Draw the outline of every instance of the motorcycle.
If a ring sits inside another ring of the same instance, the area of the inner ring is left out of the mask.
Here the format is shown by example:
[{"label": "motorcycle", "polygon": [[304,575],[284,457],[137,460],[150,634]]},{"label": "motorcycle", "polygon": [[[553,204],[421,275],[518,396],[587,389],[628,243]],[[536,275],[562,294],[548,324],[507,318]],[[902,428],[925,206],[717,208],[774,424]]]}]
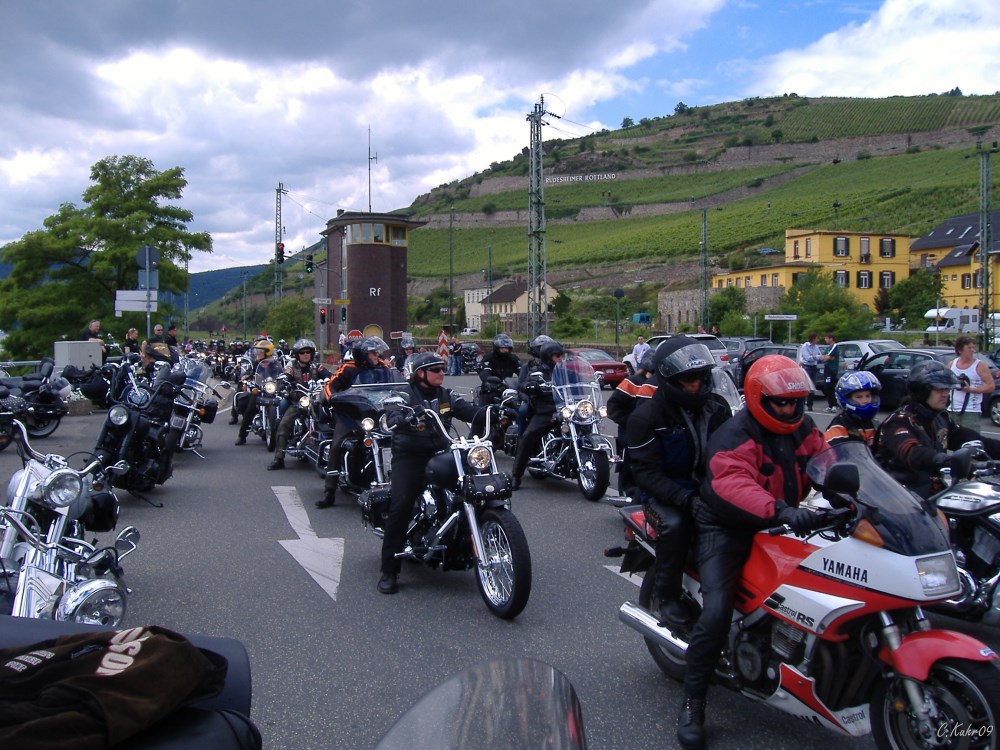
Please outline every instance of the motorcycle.
[{"label": "motorcycle", "polygon": [[279,418],[279,404],[287,382],[281,365],[276,360],[266,360],[258,364],[254,376],[253,392],[257,395],[257,411],[253,414],[245,413],[243,419],[251,419],[250,430],[262,438],[270,452],[275,448]]},{"label": "motorcycle", "polygon": [[0,413],[0,422],[12,423],[24,465],[9,481],[5,506],[0,507],[0,609],[14,616],[69,621],[114,628],[121,624],[126,611],[128,589],[124,586],[121,560],[137,548],[140,533],[131,525],[118,533],[113,546],[99,547],[84,538],[91,532],[111,532],[117,524],[119,502],[106,483],[107,476],[123,472],[128,468],[123,462],[106,469],[97,459],[78,471],[70,468],[63,456],[39,453],[30,446],[26,427],[5,411]]},{"label": "motorcycle", "polygon": [[[311,398],[312,412],[315,416],[316,438],[305,450],[308,458],[322,476],[338,473],[338,487],[356,496],[371,488],[378,488],[388,492],[391,457],[391,434],[384,422],[384,401],[392,395],[395,383],[365,383],[353,384],[347,391],[334,394],[328,399],[320,392]],[[351,431],[337,447],[333,440],[335,420],[350,426]]]},{"label": "motorcycle", "polygon": [[[476,570],[479,591],[489,610],[502,619],[513,619],[524,609],[529,598],[532,578],[530,553],[524,532],[511,509],[511,476],[498,471],[491,443],[479,437],[457,437],[449,433],[437,412],[425,410],[418,418],[417,411],[398,400],[388,399],[385,405],[409,411],[413,419],[421,420],[428,429],[437,431],[449,441],[449,447],[435,454],[429,462],[425,473],[427,483],[416,504],[415,513],[408,525],[406,548],[396,557],[414,560],[437,570]],[[389,485],[384,484],[364,490],[358,498],[363,523],[378,537],[383,537],[390,501]]]},{"label": "motorcycle", "polygon": [[23,422],[31,438],[40,438],[52,435],[68,412],[66,401],[72,390],[71,382],[62,377],[53,377],[54,361],[50,358],[43,358],[38,371],[19,377],[10,377],[0,378],[0,386],[6,387],[11,394],[24,399],[26,411]]},{"label": "motorcycle", "polygon": [[174,403],[185,384],[186,376],[182,371],[172,371],[166,366],[160,369],[152,383],[137,382],[125,392],[123,403],[116,403],[109,409],[94,449],[103,466],[108,467],[122,460],[129,466],[127,471],[114,477],[112,486],[134,492],[143,492],[165,482],[172,474],[173,458],[186,425],[187,407]]},{"label": "motorcycle", "polygon": [[[186,374],[184,384],[175,399],[175,412],[184,418],[177,448],[182,451],[189,450],[199,455],[196,450],[203,444],[203,431],[200,425],[213,423],[218,410],[218,399],[224,398],[217,389],[208,383],[212,371],[210,365],[204,360],[185,358],[181,360],[181,370]],[[227,381],[221,381],[218,386],[226,391],[232,387]]]},{"label": "motorcycle", "polygon": [[962,589],[959,595],[932,607],[933,611],[974,622],[981,622],[991,625],[1000,625],[1000,529],[1000,474],[1000,461],[986,461],[975,464],[970,479],[952,482],[950,469],[943,469],[946,488],[929,498],[947,520],[951,533],[952,549],[958,566]]},{"label": "motorcycle", "polygon": [[[844,442],[819,454],[807,465],[807,473],[825,502],[826,527],[802,539],[791,537],[787,525],[757,533],[739,585],[730,635],[714,676],[718,684],[820,726],[852,736],[872,733],[878,748],[985,747],[1000,716],[1000,670],[995,652],[969,635],[933,629],[922,610],[956,595],[962,587],[944,523],[931,503],[921,501],[892,479],[875,461],[862,442]],[[689,636],[659,624],[651,574],[654,532],[637,506],[622,510],[629,545],[606,551],[609,556],[622,556],[622,571],[646,571],[637,603],[627,602],[620,607],[619,620],[642,634],[655,663],[672,679],[683,681]],[[697,605],[701,600],[700,583],[689,573],[684,580],[685,596]]]},{"label": "motorcycle", "polygon": [[[474,398],[475,406],[483,407],[470,427],[472,433],[483,436],[493,444],[495,450],[500,450],[513,457],[517,451],[518,435],[516,426],[517,410],[520,405],[520,397],[514,386],[516,382],[515,378],[502,379],[492,374],[488,367],[479,371],[481,385]],[[484,424],[488,414],[491,428],[487,431]]]},{"label": "motorcycle", "polygon": [[556,408],[552,428],[543,439],[539,454],[529,459],[527,470],[530,475],[539,479],[550,477],[576,482],[585,499],[598,502],[604,495],[610,484],[611,457],[614,451],[611,441],[599,431],[601,419],[607,414],[602,404],[600,378],[587,361],[575,358],[568,358],[554,366],[551,384],[545,382],[541,387],[551,389]]}]

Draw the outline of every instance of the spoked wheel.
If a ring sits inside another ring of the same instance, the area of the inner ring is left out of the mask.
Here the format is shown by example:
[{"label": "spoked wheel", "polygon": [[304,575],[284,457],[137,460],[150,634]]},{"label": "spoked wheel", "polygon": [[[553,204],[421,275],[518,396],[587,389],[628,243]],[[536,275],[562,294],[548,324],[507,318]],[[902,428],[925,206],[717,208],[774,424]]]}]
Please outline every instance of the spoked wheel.
[{"label": "spoked wheel", "polygon": [[512,513],[504,509],[495,509],[485,513],[480,529],[483,544],[482,559],[476,567],[478,585],[481,595],[489,608],[495,615],[504,619],[511,619],[517,616],[526,606],[530,593],[532,576],[530,555],[526,538],[520,524]]},{"label": "spoked wheel", "polygon": [[62,418],[54,417],[29,416],[25,421],[25,425],[30,438],[43,438],[52,435],[60,424]]},{"label": "spoked wheel", "polygon": [[[669,649],[662,646],[652,639],[645,638],[646,646],[658,667],[669,677],[683,683],[686,669],[686,660],[682,652]],[[645,572],[640,589],[639,598],[639,605],[654,613],[658,611],[660,603],[654,592],[654,583],[656,571],[655,564]]]},{"label": "spoked wheel", "polygon": [[267,416],[266,423],[264,428],[266,445],[269,452],[275,450],[278,423],[277,406],[267,408]]},{"label": "spoked wheel", "polygon": [[927,748],[957,748],[976,750],[996,747],[994,729],[1000,716],[1000,670],[994,662],[978,662],[950,659],[936,663],[925,681],[918,686],[926,695],[925,703],[932,716],[932,727],[922,728],[910,706],[910,700],[904,688],[904,680],[900,677],[883,678],[875,687],[871,705],[873,737],[879,750],[923,750]]},{"label": "spoked wheel", "polygon": [[579,469],[577,480],[581,492],[588,501],[598,501],[604,496],[610,484],[610,461],[608,455],[603,451],[581,451],[580,455],[583,462]]}]

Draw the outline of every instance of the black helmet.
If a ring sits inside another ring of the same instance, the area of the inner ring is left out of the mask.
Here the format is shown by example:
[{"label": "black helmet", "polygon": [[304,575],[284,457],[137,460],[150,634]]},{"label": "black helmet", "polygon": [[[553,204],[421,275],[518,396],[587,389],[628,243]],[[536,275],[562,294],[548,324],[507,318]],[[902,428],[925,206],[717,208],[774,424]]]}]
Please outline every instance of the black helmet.
[{"label": "black helmet", "polygon": [[955,373],[938,360],[927,360],[918,363],[911,368],[907,382],[907,390],[913,402],[922,404],[926,401],[933,389],[953,389],[959,385],[959,380]]},{"label": "black helmet", "polygon": [[542,334],[532,340],[529,345],[529,351],[533,357],[538,358],[540,357],[540,350],[543,344],[554,341],[550,336]]},{"label": "black helmet", "polygon": [[[680,403],[683,407],[698,408],[704,403],[711,391],[711,372],[714,365],[714,358],[707,346],[689,337],[682,335],[675,335],[665,340],[658,345],[653,355],[653,368],[658,376],[661,388],[670,396],[670,400]],[[698,376],[701,380],[701,385],[697,392],[689,392],[680,385],[679,380],[681,376]]]},{"label": "black helmet", "polygon": [[352,348],[352,356],[357,366],[363,366],[367,361],[367,353],[374,352],[380,357],[388,351],[388,347],[380,337],[376,336],[367,336],[355,342]]},{"label": "black helmet", "polygon": [[538,358],[545,364],[551,364],[553,356],[560,355],[565,355],[565,348],[557,341],[551,340],[542,344],[540,348]]},{"label": "black helmet", "polygon": [[421,352],[412,355],[407,359],[406,366],[409,369],[408,378],[410,382],[416,382],[416,376],[418,371],[435,366],[447,367],[445,360],[434,352]]},{"label": "black helmet", "polygon": [[509,351],[513,349],[513,342],[510,336],[504,332],[495,336],[492,343],[494,353],[500,354],[499,350],[506,347]]},{"label": "black helmet", "polygon": [[296,341],[291,350],[292,357],[297,357],[300,352],[304,351],[308,351],[314,356],[316,352],[316,346],[313,341],[305,338],[303,338]]}]

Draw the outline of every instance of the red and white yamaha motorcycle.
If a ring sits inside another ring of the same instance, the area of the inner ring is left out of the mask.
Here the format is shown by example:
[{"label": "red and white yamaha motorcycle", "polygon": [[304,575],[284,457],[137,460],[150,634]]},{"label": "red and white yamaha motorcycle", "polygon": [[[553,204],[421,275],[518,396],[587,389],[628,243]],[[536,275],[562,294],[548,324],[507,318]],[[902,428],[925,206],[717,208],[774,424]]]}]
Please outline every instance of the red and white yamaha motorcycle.
[{"label": "red and white yamaha motorcycle", "polygon": [[[968,635],[931,628],[922,607],[956,596],[961,586],[945,523],[932,504],[920,501],[885,473],[861,442],[846,442],[815,456],[808,466],[809,476],[828,504],[829,526],[803,540],[790,536],[788,527],[757,533],[740,585],[729,641],[716,670],[717,682],[752,699],[849,736],[872,734],[879,748],[996,748],[994,729],[1000,720],[1000,663],[992,649]],[[658,620],[651,575],[646,574],[640,593],[640,604],[624,603],[618,618],[642,634],[655,661],[670,678],[683,680],[687,637],[663,627]],[[654,565],[652,531],[638,505],[622,509],[629,545],[606,551],[609,556],[623,556],[622,572],[640,572]],[[685,576],[685,595],[700,604],[700,588],[696,572]]]}]

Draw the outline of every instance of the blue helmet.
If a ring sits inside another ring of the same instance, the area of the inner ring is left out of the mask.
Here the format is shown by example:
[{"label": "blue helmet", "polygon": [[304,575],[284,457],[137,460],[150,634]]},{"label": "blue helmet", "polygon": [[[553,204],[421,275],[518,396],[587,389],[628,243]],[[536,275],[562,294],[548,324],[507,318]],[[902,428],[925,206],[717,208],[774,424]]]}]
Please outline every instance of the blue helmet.
[{"label": "blue helmet", "polygon": [[[842,409],[862,419],[873,418],[879,410],[881,385],[875,374],[865,371],[851,371],[844,374],[838,381],[835,388],[836,397]],[[870,403],[862,406],[856,404],[850,400],[851,394],[863,390],[871,391],[872,398]]]}]

